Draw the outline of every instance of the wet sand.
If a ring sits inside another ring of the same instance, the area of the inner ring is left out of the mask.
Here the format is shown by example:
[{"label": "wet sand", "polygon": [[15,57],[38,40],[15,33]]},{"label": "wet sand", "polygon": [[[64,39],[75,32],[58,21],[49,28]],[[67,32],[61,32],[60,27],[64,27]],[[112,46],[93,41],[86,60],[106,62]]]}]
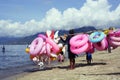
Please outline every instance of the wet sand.
[{"label": "wet sand", "polygon": [[[81,57],[77,57],[76,60],[76,68],[73,70],[68,70],[69,62],[68,60],[63,63],[62,63],[55,65],[49,66],[45,69],[43,70],[39,70],[37,66],[33,66],[32,64],[32,66],[27,68],[28,67],[23,67],[23,69],[20,68],[22,70],[19,72],[12,75],[7,76],[6,78],[4,77],[1,79],[6,80],[120,80],[120,47],[118,48],[111,51],[113,52],[109,53],[106,51],[96,51],[93,55],[93,61],[91,65],[87,65],[86,62],[86,58],[85,56]],[[18,70],[19,71],[19,67]]]}]

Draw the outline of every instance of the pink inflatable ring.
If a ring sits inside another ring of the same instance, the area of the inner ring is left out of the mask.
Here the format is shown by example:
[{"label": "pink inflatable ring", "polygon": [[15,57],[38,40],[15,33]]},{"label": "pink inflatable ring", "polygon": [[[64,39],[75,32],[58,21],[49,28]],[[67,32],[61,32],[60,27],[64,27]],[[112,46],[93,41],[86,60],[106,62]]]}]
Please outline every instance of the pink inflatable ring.
[{"label": "pink inflatable ring", "polygon": [[88,42],[88,38],[86,34],[81,34],[77,35],[71,38],[70,41],[70,50],[75,54],[81,54],[79,53],[86,52],[87,51],[89,46]]},{"label": "pink inflatable ring", "polygon": [[116,30],[118,31],[114,31],[110,33],[109,34],[109,39],[110,45],[115,46],[120,46],[120,30]]},{"label": "pink inflatable ring", "polygon": [[78,35],[77,35],[71,38],[70,43],[71,46],[74,47],[79,47],[81,44],[81,46],[85,44],[86,44],[87,40],[88,42],[88,37],[84,34],[80,34]]},{"label": "pink inflatable ring", "polygon": [[30,46],[30,54],[33,55],[37,55],[40,51],[42,49],[43,43],[43,39],[39,37],[37,38],[35,38],[32,42]]},{"label": "pink inflatable ring", "polygon": [[46,42],[50,44],[52,47],[52,51],[56,53],[59,51],[59,48],[57,44],[50,38],[46,38]]},{"label": "pink inflatable ring", "polygon": [[101,42],[95,43],[93,43],[94,47],[98,50],[100,51],[105,50],[108,48],[108,43],[106,38],[104,38]]}]

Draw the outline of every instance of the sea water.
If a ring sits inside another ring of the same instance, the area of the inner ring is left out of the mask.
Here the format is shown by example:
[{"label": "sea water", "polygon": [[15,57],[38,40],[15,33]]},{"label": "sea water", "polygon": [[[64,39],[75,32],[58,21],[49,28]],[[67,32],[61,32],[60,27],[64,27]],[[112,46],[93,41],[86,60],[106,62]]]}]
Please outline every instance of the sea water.
[{"label": "sea water", "polygon": [[[5,47],[5,52],[2,52],[2,49],[3,45],[0,45],[0,70],[9,69],[23,66],[28,65],[34,65],[33,61],[30,60],[29,55],[29,54],[25,52],[25,48],[26,49],[28,45],[4,45]],[[68,55],[67,51],[67,49],[65,55],[64,53],[65,57],[66,59],[68,57],[67,53]],[[56,63],[58,62],[53,62],[54,65],[58,64]],[[80,54],[79,56],[84,56],[84,54]]]},{"label": "sea water", "polygon": [[25,50],[27,46],[28,45],[4,45],[5,47],[5,52],[2,52],[2,49],[3,45],[0,45],[0,70],[13,68],[23,66],[30,64],[33,64],[30,59],[29,56],[30,55],[26,53]]}]

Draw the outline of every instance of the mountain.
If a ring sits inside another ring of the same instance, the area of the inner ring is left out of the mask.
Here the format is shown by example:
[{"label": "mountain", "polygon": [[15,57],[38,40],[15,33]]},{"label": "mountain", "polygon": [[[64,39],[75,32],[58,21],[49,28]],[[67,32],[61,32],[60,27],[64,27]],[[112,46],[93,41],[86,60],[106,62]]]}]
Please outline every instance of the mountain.
[{"label": "mountain", "polygon": [[[22,44],[20,45],[25,44],[29,44],[36,38],[38,34],[45,34],[45,32],[41,32],[30,36],[24,37],[18,37],[20,38],[14,37],[0,37],[0,44],[4,45],[2,44],[9,44],[7,45],[11,44],[13,45],[18,44]],[[92,26],[87,26],[83,27],[74,29],[75,34],[76,33],[87,32],[91,31],[96,30],[96,28]],[[59,30],[59,35],[68,34],[68,30]]]}]

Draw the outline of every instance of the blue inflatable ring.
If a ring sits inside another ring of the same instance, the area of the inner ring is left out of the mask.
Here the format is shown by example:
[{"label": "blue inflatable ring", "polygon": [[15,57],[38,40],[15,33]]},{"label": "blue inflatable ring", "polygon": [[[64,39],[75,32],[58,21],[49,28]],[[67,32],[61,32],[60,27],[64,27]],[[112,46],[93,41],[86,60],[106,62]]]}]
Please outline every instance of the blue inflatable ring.
[{"label": "blue inflatable ring", "polygon": [[96,31],[98,32],[94,32],[89,35],[89,41],[93,43],[95,43],[99,42],[104,39],[105,35],[103,32],[100,32]]}]

